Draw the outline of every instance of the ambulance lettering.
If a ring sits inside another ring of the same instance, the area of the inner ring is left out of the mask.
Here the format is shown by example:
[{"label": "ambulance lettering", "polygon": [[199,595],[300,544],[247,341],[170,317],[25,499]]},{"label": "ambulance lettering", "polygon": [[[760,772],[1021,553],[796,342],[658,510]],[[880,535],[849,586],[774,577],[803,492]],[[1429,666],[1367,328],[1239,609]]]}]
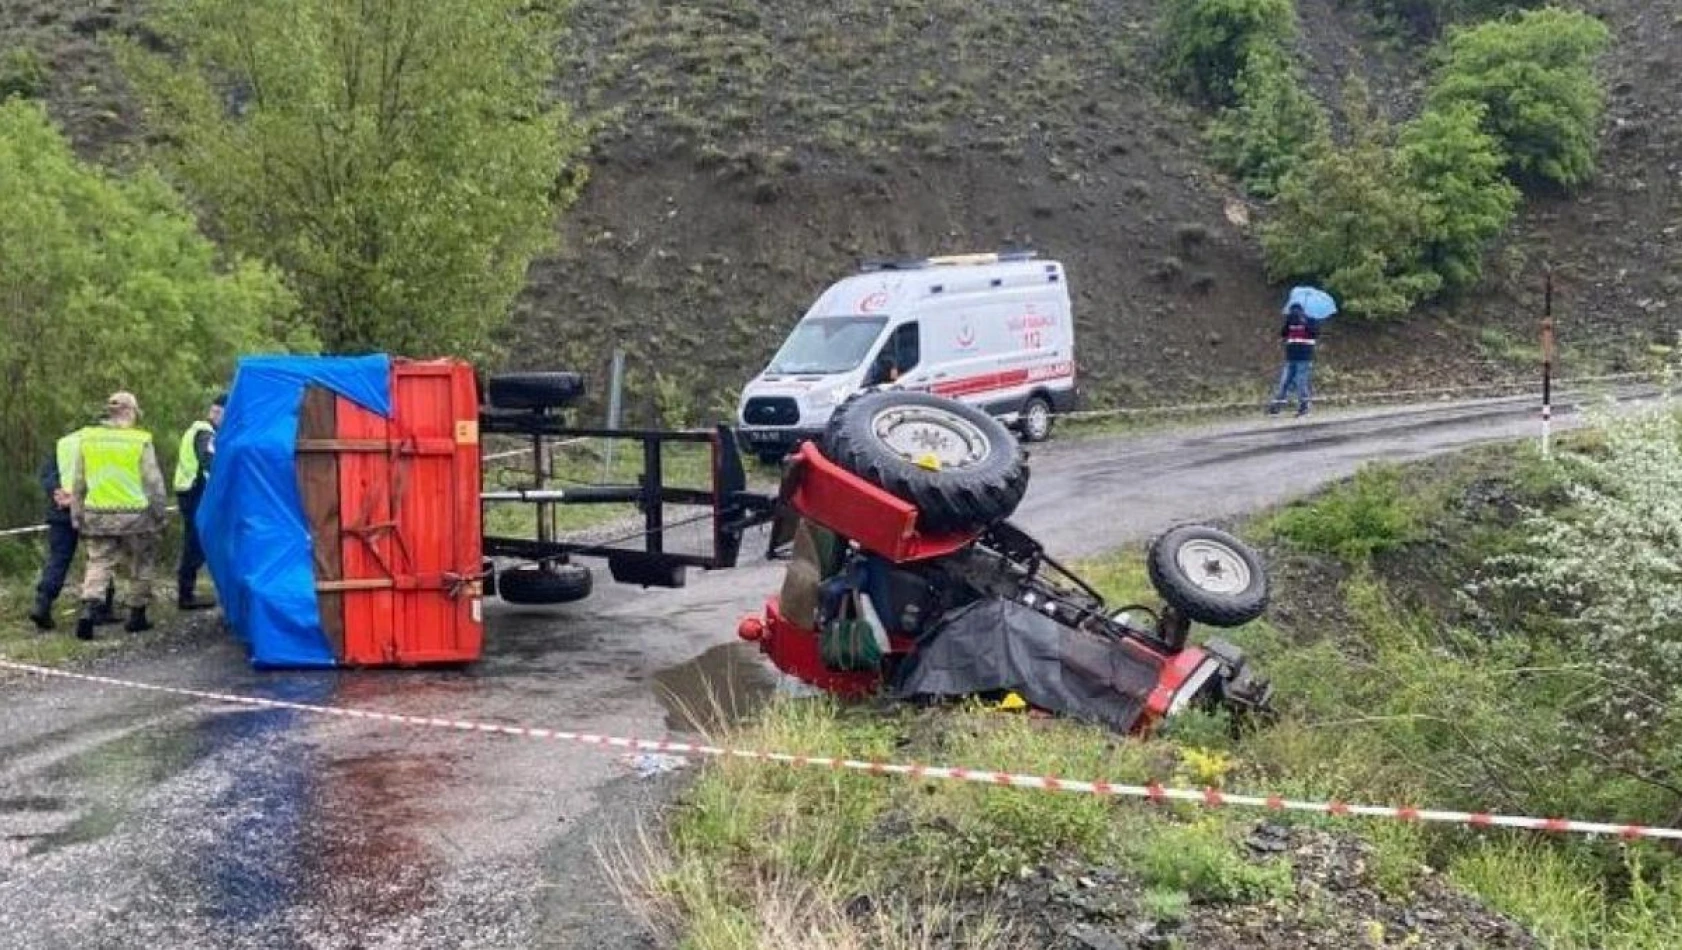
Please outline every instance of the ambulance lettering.
[{"label": "ambulance lettering", "polygon": [[1010,317],[1007,322],[1008,330],[1019,337],[1024,348],[1031,349],[1040,349],[1044,347],[1046,336],[1045,331],[1056,324],[1055,316],[1037,313],[1031,304],[1022,315]]}]

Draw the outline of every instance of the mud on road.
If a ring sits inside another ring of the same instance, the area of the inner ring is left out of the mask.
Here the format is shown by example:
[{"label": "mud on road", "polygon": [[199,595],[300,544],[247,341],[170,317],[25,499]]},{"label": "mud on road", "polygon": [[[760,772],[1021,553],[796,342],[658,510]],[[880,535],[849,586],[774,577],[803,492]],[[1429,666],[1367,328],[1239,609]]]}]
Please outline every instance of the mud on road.
[{"label": "mud on road", "polygon": [[[0,948],[208,947],[321,948],[438,947],[640,947],[648,944],[607,883],[598,854],[633,842],[681,777],[603,752],[533,741],[373,724],[281,710],[245,710],[111,688],[9,677],[0,685]],[[685,711],[708,704],[708,689],[746,706],[778,684],[753,654],[734,642],[735,623],[779,583],[781,566],[759,562],[728,573],[693,577],[685,590],[646,592],[613,587],[584,603],[537,612],[491,605],[486,661],[460,672],[252,672],[232,639],[215,635],[169,655],[125,658],[102,672],[138,680],[306,702],[654,737],[689,726]],[[1072,558],[1100,554],[1179,521],[1224,519],[1302,495],[1373,460],[1406,460],[1535,432],[1534,409],[1526,400],[1507,399],[1208,427],[1179,433],[1059,440],[1036,448],[1031,489],[1018,519],[1057,553]]]}]

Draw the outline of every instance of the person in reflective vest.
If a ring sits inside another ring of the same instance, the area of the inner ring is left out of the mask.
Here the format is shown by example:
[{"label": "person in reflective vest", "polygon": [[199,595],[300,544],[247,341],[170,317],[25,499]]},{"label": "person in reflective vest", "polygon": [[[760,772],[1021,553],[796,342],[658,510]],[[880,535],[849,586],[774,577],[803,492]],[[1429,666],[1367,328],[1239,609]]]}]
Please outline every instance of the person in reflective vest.
[{"label": "person in reflective vest", "polygon": [[75,459],[72,495],[72,519],[86,545],[87,557],[81,593],[83,610],[75,630],[78,639],[93,640],[101,596],[121,565],[129,576],[127,632],[140,632],[152,628],[147,616],[157,542],[165,521],[166,489],[150,433],[139,428],[140,408],[133,394],[119,391],[107,400],[104,421],[81,431]]},{"label": "person in reflective vest", "polygon": [[[55,446],[55,452],[43,463],[38,477],[46,500],[47,556],[37,584],[34,605],[28,617],[39,630],[45,632],[54,629],[53,606],[65,585],[80,537],[71,519],[71,488],[82,429],[60,437]],[[114,585],[107,585],[97,620],[101,624],[114,622]]]},{"label": "person in reflective vest", "polygon": [[200,598],[195,591],[198,573],[205,563],[205,556],[196,526],[196,516],[211,469],[215,448],[215,434],[220,425],[226,398],[224,393],[213,400],[205,420],[195,421],[184,433],[179,446],[174,477],[174,487],[183,524],[183,545],[177,572],[177,589],[178,605],[181,610],[198,610],[214,608],[214,598]]},{"label": "person in reflective vest", "polygon": [[1299,402],[1297,417],[1309,413],[1312,396],[1312,373],[1317,343],[1317,329],[1313,321],[1309,320],[1300,304],[1291,304],[1280,333],[1284,348],[1284,363],[1275,394],[1268,407],[1268,414],[1278,414],[1294,389]]}]

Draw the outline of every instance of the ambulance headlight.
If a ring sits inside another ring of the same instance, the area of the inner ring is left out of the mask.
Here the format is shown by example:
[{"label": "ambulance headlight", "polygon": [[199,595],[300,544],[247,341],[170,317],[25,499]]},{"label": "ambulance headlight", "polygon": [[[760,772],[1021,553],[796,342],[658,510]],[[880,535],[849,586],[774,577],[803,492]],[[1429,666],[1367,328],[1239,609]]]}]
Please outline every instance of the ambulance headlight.
[{"label": "ambulance headlight", "polygon": [[807,397],[808,404],[815,408],[823,408],[836,405],[842,401],[850,390],[846,384],[840,384],[816,389],[809,393]]}]

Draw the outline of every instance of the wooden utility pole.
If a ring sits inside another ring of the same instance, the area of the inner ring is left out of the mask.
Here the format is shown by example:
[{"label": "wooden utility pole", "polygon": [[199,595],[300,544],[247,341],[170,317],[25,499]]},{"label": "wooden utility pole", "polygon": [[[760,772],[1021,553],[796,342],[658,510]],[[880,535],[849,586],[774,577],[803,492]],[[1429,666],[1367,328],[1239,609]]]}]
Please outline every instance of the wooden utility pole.
[{"label": "wooden utility pole", "polygon": [[1544,297],[1544,315],[1541,326],[1542,368],[1541,450],[1544,458],[1551,458],[1551,380],[1555,354],[1555,338],[1552,311],[1553,289],[1551,267],[1546,271]]}]

